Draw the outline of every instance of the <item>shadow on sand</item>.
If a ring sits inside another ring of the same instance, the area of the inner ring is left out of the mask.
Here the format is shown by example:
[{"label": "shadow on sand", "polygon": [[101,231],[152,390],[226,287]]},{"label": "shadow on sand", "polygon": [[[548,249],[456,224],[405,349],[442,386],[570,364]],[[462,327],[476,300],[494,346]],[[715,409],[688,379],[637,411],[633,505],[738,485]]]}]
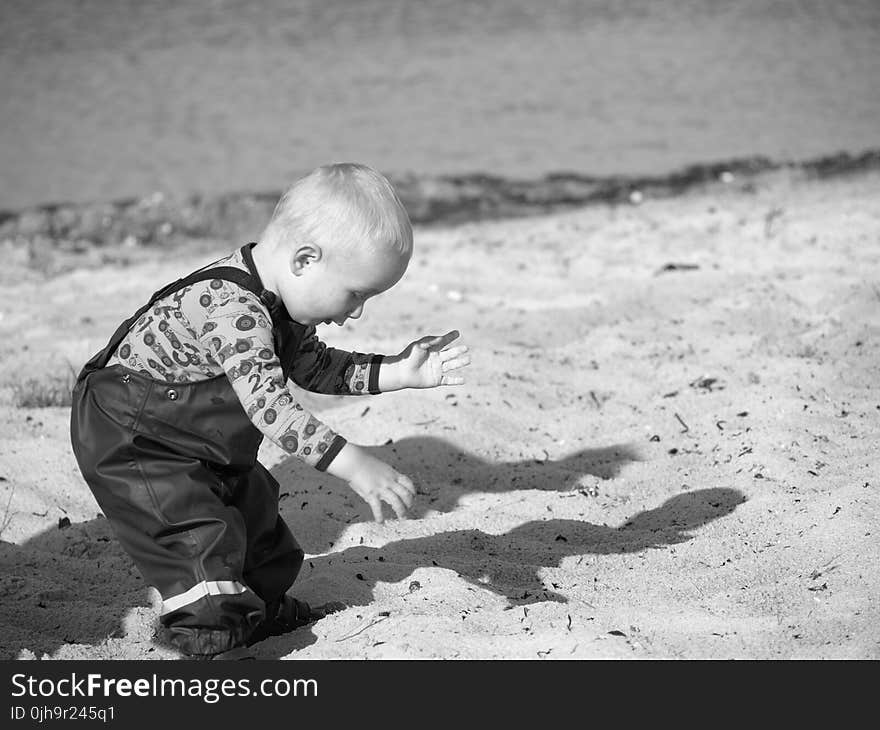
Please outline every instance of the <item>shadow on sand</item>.
[{"label": "shadow on sand", "polygon": [[[679,494],[667,500],[659,507],[639,513],[618,527],[601,526],[577,520],[555,519],[528,522],[502,534],[494,535],[477,530],[460,530],[393,542],[379,548],[357,547],[307,560],[300,577],[301,581],[320,573],[322,582],[343,587],[341,595],[332,596],[350,606],[369,605],[373,600],[373,590],[378,582],[396,583],[404,580],[421,567],[437,567],[451,570],[473,585],[505,597],[509,605],[522,605],[550,601],[566,603],[568,599],[552,585],[548,587],[539,575],[544,568],[559,567],[563,559],[571,556],[634,553],[682,543],[695,538],[692,532],[711,521],[732,513],[746,499],[741,492],[727,488],[711,488]],[[261,647],[261,657],[280,658],[314,643],[313,632],[303,630],[265,642]]]},{"label": "shadow on sand", "polygon": [[[461,450],[453,444],[434,437],[410,437],[386,446],[366,447],[369,452],[412,478],[419,493],[408,515],[409,519],[420,519],[432,512],[452,512],[458,508],[463,497],[472,493],[499,493],[517,490],[566,491],[580,487],[594,488],[597,481],[615,478],[626,464],[642,459],[632,444],[617,444],[605,447],[580,450],[559,459],[526,459],[511,461],[490,462]],[[373,520],[369,508],[343,482],[316,471],[294,458],[289,458],[271,470],[281,486],[281,512],[307,554],[329,552],[349,523]],[[386,507],[386,517],[394,517],[393,513]]]},{"label": "shadow on sand", "polygon": [[44,653],[51,654],[64,644],[99,644],[109,637],[125,636],[124,618],[134,607],[150,607],[146,586],[132,562],[119,545],[107,520],[100,517],[85,522],[71,524],[63,529],[53,527],[20,544],[0,542],[0,659],[15,659],[23,648],[34,652],[38,658]]},{"label": "shadow on sand", "polygon": [[[746,499],[737,490],[718,488],[697,490],[673,496],[659,507],[637,514],[617,528],[569,519],[532,520],[498,536],[470,528],[392,542],[380,548],[352,547],[332,554],[330,547],[350,522],[369,519],[369,513],[341,483],[290,460],[273,470],[281,485],[283,513],[308,554],[329,553],[306,561],[298,581],[318,576],[344,588],[341,595],[331,596],[352,606],[372,603],[375,584],[401,582],[419,568],[441,567],[453,571],[476,586],[505,597],[511,605],[548,601],[566,602],[565,594],[541,582],[541,569],[559,566],[563,559],[574,555],[632,553],[693,540],[691,531],[731,512]],[[102,517],[62,529],[52,528],[20,545],[0,541],[1,658],[16,658],[23,648],[41,656],[69,643],[95,645],[125,634],[124,617],[135,607],[149,607],[146,586]],[[432,511],[452,512],[466,493],[518,490],[565,490],[576,488],[585,475],[606,480],[616,475],[624,464],[640,458],[631,447],[622,445],[581,451],[559,460],[490,463],[434,438],[412,438],[372,451],[415,478],[421,490],[411,516],[419,518]],[[314,643],[315,635],[307,628],[262,643],[261,656],[280,657]]]},{"label": "shadow on sand", "polygon": [[[282,513],[308,554],[326,553],[306,560],[297,582],[314,581],[340,588],[331,598],[355,607],[371,604],[377,583],[400,583],[421,567],[450,569],[475,586],[502,596],[512,605],[550,601],[567,602],[565,595],[542,581],[540,574],[544,568],[559,567],[564,557],[639,552],[693,540],[693,530],[732,512],[746,499],[741,492],[726,488],[695,490],[672,497],[657,508],[638,513],[617,528],[571,519],[534,520],[497,536],[475,529],[452,531],[389,543],[380,548],[358,546],[332,552],[333,545],[350,523],[372,519],[366,506],[357,503],[346,486],[288,459],[273,470],[284,494]],[[467,453],[442,440],[428,437],[405,439],[390,446],[370,448],[373,453],[413,478],[420,490],[409,517],[420,518],[431,512],[455,511],[464,495],[519,490],[565,491],[578,488],[584,478],[613,479],[625,464],[641,458],[633,447],[622,444],[603,448],[582,450],[558,460],[525,460],[491,463]],[[281,657],[310,645],[315,639],[311,631],[299,631],[263,643],[261,657]]]}]

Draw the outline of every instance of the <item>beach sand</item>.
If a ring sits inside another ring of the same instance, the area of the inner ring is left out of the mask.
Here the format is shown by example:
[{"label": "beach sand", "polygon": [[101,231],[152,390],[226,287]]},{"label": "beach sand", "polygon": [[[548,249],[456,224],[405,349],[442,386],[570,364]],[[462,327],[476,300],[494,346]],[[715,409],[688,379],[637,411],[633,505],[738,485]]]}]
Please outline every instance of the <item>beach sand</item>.
[{"label": "beach sand", "polygon": [[[372,523],[366,506],[340,482],[288,458],[273,444],[264,444],[260,457],[281,483],[280,510],[308,555],[291,593],[314,603],[341,599],[350,607],[291,634],[259,643],[254,651],[264,658],[755,658],[880,658],[877,440],[880,409],[877,375],[880,358],[880,173],[813,182],[773,173],[747,189],[735,184],[636,205],[598,205],[563,213],[442,228],[417,227],[415,256],[401,284],[369,304],[362,320],[320,332],[328,345],[394,353],[416,336],[458,329],[473,355],[466,386],[347,399],[305,394],[304,399],[327,423],[412,476],[420,490],[410,519]],[[22,381],[78,369],[120,322],[160,285],[230,250],[237,242],[215,241],[211,246],[149,252],[126,264],[88,265],[48,277],[10,254],[4,269],[0,339],[0,658],[171,659],[178,655],[156,639],[157,600],[118,545],[79,473],[69,445],[67,407],[19,407]]]}]

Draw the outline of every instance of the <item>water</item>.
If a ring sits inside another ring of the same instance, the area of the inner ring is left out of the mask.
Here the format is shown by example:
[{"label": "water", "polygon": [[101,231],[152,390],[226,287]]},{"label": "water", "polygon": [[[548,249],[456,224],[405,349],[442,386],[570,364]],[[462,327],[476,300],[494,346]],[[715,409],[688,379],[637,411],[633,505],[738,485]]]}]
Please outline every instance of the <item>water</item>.
[{"label": "water", "polygon": [[606,0],[563,1],[395,0],[320,1],[176,0],[3,0],[0,10],[0,210],[49,201],[87,201],[162,191],[178,194],[277,189],[314,165],[333,160],[361,160],[392,174],[484,172],[525,178],[563,169],[586,174],[663,173],[686,164],[759,154],[791,160],[880,146],[880,0]]}]

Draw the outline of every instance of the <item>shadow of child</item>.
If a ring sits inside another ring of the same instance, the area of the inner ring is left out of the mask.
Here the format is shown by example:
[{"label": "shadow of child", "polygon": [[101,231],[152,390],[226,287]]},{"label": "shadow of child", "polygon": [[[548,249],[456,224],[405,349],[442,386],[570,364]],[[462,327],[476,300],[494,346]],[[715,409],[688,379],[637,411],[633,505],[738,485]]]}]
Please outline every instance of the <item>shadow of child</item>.
[{"label": "shadow of child", "polygon": [[[431,512],[450,512],[456,509],[464,495],[475,492],[494,493],[525,489],[549,491],[565,491],[578,487],[586,476],[602,480],[614,478],[625,464],[641,459],[634,446],[626,444],[577,451],[561,459],[527,459],[497,462],[490,462],[461,450],[453,444],[434,437],[409,437],[389,445],[367,448],[371,453],[412,478],[419,493],[407,516],[412,519],[422,518]],[[308,554],[324,553],[331,548],[351,522],[372,520],[368,507],[340,481],[316,471],[294,458],[288,458],[271,470],[281,485],[281,513]]]},{"label": "shadow of child", "polygon": [[592,554],[634,553],[693,540],[692,530],[731,512],[746,499],[739,491],[725,488],[713,488],[685,493],[671,498],[658,508],[640,513],[619,527],[601,526],[578,520],[554,519],[528,522],[502,534],[492,535],[475,529],[451,531],[430,536],[393,542],[380,548],[352,547],[343,551],[306,560],[300,579],[328,582],[341,589],[342,594],[334,597],[350,605],[368,605],[373,599],[373,591],[377,582],[396,583],[404,580],[418,568],[434,566],[451,570],[472,584],[505,597],[511,605],[548,601],[567,602],[567,598],[552,585],[549,589],[539,576],[544,568],[559,567],[565,557]]}]

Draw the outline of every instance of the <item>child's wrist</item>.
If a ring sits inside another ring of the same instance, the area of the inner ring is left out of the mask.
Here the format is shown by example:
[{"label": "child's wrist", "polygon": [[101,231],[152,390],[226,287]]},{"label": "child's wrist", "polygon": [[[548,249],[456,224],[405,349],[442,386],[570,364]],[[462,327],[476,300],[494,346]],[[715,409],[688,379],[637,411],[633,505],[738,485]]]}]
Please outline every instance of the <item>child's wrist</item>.
[{"label": "child's wrist", "polygon": [[355,476],[357,469],[357,464],[360,448],[354,444],[347,442],[346,443],[327,467],[326,472],[336,477],[345,481],[349,481]]},{"label": "child's wrist", "polygon": [[403,389],[408,386],[403,381],[400,364],[402,359],[400,355],[384,356],[379,368],[378,385],[380,392],[386,392]]}]

